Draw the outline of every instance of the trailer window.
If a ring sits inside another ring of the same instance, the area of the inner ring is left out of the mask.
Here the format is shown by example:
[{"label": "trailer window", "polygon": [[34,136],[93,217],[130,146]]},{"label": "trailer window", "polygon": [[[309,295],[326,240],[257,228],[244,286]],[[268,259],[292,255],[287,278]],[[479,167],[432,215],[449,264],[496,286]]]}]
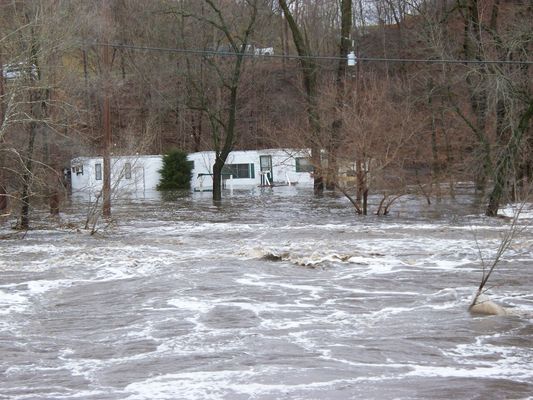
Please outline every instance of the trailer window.
[{"label": "trailer window", "polygon": [[98,180],[102,180],[102,164],[98,163],[96,164],[95,165],[95,179]]},{"label": "trailer window", "polygon": [[303,157],[297,157],[296,159],[295,157],[296,167],[296,172],[313,172],[314,170],[313,166],[310,161],[309,158]]},{"label": "trailer window", "polygon": [[124,168],[124,178],[127,179],[131,179],[131,164],[129,163],[125,163]]},{"label": "trailer window", "polygon": [[232,175],[234,179],[244,179],[255,178],[254,168],[254,164],[227,164],[223,167],[222,174],[225,175]]}]

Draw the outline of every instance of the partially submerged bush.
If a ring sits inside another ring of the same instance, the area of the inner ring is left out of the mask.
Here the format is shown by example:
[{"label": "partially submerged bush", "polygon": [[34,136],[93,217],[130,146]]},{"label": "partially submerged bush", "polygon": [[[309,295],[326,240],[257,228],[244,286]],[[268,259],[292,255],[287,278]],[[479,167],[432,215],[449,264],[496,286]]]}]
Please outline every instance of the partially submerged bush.
[{"label": "partially submerged bush", "polygon": [[192,167],[191,163],[187,159],[187,154],[180,150],[172,150],[163,156],[163,167],[159,171],[161,175],[160,183],[158,184],[157,189],[161,191],[183,189],[189,189],[190,186]]}]

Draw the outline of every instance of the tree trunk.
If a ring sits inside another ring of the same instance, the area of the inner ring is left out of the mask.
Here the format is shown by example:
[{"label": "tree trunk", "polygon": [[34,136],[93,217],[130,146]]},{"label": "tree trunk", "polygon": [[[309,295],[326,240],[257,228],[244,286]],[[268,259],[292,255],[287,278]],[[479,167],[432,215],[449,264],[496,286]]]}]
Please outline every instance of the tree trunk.
[{"label": "tree trunk", "polygon": [[[110,50],[110,46],[104,46],[103,51],[104,81],[102,126],[103,136],[103,180],[102,197],[103,195],[102,212],[103,216],[107,218],[111,217],[111,166],[110,155],[112,142],[110,102],[110,91],[111,79],[110,75],[111,69]],[[109,29],[111,25],[110,6],[107,2],[103,2],[102,15],[106,28]],[[105,37],[105,41],[109,41],[109,37]]]},{"label": "tree trunk", "polygon": [[84,75],[85,90],[88,92],[89,85],[88,68],[88,64],[87,51],[84,49],[81,50],[82,54],[82,59]]},{"label": "tree trunk", "polygon": [[[507,164],[512,161],[507,159],[505,154],[504,158],[498,161],[503,164],[497,165],[494,178],[494,185],[489,197],[486,213],[487,216],[497,216],[501,200],[507,192],[509,175],[509,171],[507,169],[511,166]],[[497,141],[501,144],[505,143],[505,132],[506,114],[505,103],[501,98],[496,101],[496,127]]]},{"label": "tree trunk", "polygon": [[[193,139],[193,152],[199,152],[201,148],[202,130],[203,130],[202,121],[202,112],[192,111],[191,114],[191,123]],[[197,112],[197,118],[195,118],[195,112]]]},{"label": "tree trunk", "polygon": [[4,173],[2,168],[0,172],[0,212],[4,212],[7,208],[8,206],[7,197],[6,182]]},{"label": "tree trunk", "polygon": [[[30,222],[30,201],[32,188],[33,174],[33,162],[35,142],[38,125],[37,121],[42,120],[43,116],[46,111],[46,97],[45,92],[41,89],[36,87],[36,81],[41,81],[42,77],[38,58],[39,50],[39,46],[34,33],[33,28],[31,28],[31,42],[29,64],[31,66],[26,73],[27,79],[30,86],[29,91],[29,112],[31,122],[29,122],[28,143],[26,158],[23,166],[24,170],[22,174],[21,207],[20,219],[18,225],[19,229],[28,230]],[[25,15],[28,22],[30,18],[28,14]],[[34,76],[33,66],[35,66],[36,76]]]},{"label": "tree trunk", "polygon": [[318,84],[317,80],[318,68],[315,61],[312,57],[310,49],[303,36],[287,4],[286,0],[279,0],[279,4],[285,16],[287,22],[292,33],[294,44],[300,57],[300,61],[306,95],[307,114],[312,136],[311,141],[311,160],[315,169],[314,172],[314,191],[315,195],[321,195],[324,190],[320,140],[321,128],[318,110]]},{"label": "tree trunk", "polygon": [[339,61],[337,70],[336,85],[336,108],[335,112],[340,115],[332,124],[331,135],[328,152],[328,166],[326,184],[327,189],[334,190],[338,172],[337,159],[337,153],[339,144],[339,140],[343,124],[341,115],[344,104],[345,94],[345,86],[347,63],[347,58],[350,45],[350,38],[352,26],[352,0],[341,0],[341,34],[339,50]]},{"label": "tree trunk", "polygon": [[[485,131],[488,106],[487,91],[487,73],[486,66],[480,66],[477,72],[479,78],[475,81],[470,73],[466,75],[466,81],[470,94],[470,104],[475,116],[475,125],[470,127],[473,128],[481,148],[481,153],[482,169],[479,169],[476,178],[476,189],[483,191],[485,188],[487,180],[492,174],[492,158],[490,144]],[[478,0],[469,0],[467,8],[467,14],[465,18],[464,35],[464,41],[463,46],[465,58],[471,60],[483,60],[481,45],[481,34],[482,28],[480,24],[479,15]]]},{"label": "tree trunk", "polygon": [[222,197],[221,193],[222,189],[222,171],[225,161],[222,161],[218,156],[213,166],[213,201],[221,201]]},{"label": "tree trunk", "polygon": [[[6,210],[8,205],[7,198],[7,181],[4,169],[4,159],[2,156],[0,163],[0,213]],[[3,101],[4,97],[4,74],[3,69],[2,52],[0,48],[0,129],[4,123],[5,110]],[[3,141],[3,139],[0,139],[0,145]]]},{"label": "tree trunk", "polygon": [[35,141],[37,130],[37,125],[34,121],[29,124],[28,141],[28,145],[25,164],[24,162],[24,172],[22,175],[22,185],[21,201],[22,203],[20,219],[18,228],[24,230],[29,230],[30,214],[31,185],[33,178],[33,157]]},{"label": "tree trunk", "polygon": [[103,133],[104,137],[103,152],[103,186],[102,190],[103,200],[103,204],[102,213],[105,218],[111,217],[111,162],[110,158],[111,136],[110,107],[108,94],[105,94],[103,108]]},{"label": "tree trunk", "polygon": [[437,134],[437,129],[435,111],[433,101],[434,91],[435,89],[432,81],[430,79],[429,86],[428,103],[431,114],[431,128],[430,132],[431,138],[432,160],[432,177],[433,175],[432,183],[435,183],[438,179],[440,173],[438,157]]},{"label": "tree trunk", "polygon": [[[223,121],[207,106],[204,98],[202,101],[203,111],[207,113],[211,124],[213,145],[215,152],[215,161],[213,167],[213,201],[220,201],[222,197],[222,170],[228,156],[238,139],[238,133],[236,129],[238,91],[243,70],[243,63],[249,39],[252,33],[258,13],[257,2],[247,1],[247,7],[251,7],[250,19],[245,27],[239,40],[232,34],[220,8],[214,0],[204,0],[203,4],[205,4],[216,14],[217,22],[212,22],[213,29],[218,30],[225,38],[231,47],[231,51],[235,53],[231,76],[228,80],[220,74],[220,70],[216,69],[220,82],[220,86],[229,91],[226,105],[223,109],[227,112],[225,121]],[[201,94],[205,97],[205,92]]]},{"label": "tree trunk", "polygon": [[[59,156],[55,142],[52,137],[53,132],[47,124],[42,126],[42,132],[44,148],[44,164],[48,167],[45,173],[46,193],[48,199],[50,215],[53,216],[58,216],[59,214],[60,197],[58,188],[59,184],[58,174],[60,169],[57,161]],[[48,108],[45,100],[53,104],[52,94],[54,94],[49,88],[44,91],[44,99],[41,103],[41,117],[45,118],[53,115]]]},{"label": "tree trunk", "polygon": [[365,162],[359,158],[356,162],[357,168],[356,172],[357,184],[356,195],[356,199],[363,215],[367,215],[367,205],[368,189],[366,179],[366,173]]},{"label": "tree trunk", "polygon": [[527,108],[521,116],[518,126],[512,130],[509,143],[502,152],[497,164],[494,181],[494,186],[489,198],[488,205],[486,211],[486,215],[492,217],[497,216],[498,211],[506,189],[506,184],[514,165],[516,165],[517,159],[524,134],[526,133],[529,127],[529,122],[533,115],[533,100],[530,100]]},{"label": "tree trunk", "polygon": [[363,215],[367,215],[368,213],[368,189],[365,185],[365,188],[363,192],[363,202],[362,207]]},{"label": "tree trunk", "polygon": [[[221,150],[215,152],[216,158],[213,168],[213,201],[220,201],[222,197],[221,193],[222,189],[222,170],[228,156],[233,149],[236,138],[236,134],[235,130],[236,120],[237,102],[238,84],[242,70],[241,68],[243,59],[242,53],[238,57],[234,68],[233,79],[233,85],[230,90],[228,117],[227,123],[224,127],[225,135],[223,146]],[[244,51],[244,44],[242,50]]]},{"label": "tree trunk", "polygon": [[49,202],[50,210],[50,214],[53,216],[58,216],[60,213],[60,195],[58,191],[57,190],[53,190],[53,191],[50,195]]},{"label": "tree trunk", "polygon": [[493,188],[490,194],[488,203],[487,208],[485,214],[490,217],[494,217],[497,216],[501,201],[505,191],[505,177],[506,173],[502,169],[501,173],[498,169],[497,173]]}]

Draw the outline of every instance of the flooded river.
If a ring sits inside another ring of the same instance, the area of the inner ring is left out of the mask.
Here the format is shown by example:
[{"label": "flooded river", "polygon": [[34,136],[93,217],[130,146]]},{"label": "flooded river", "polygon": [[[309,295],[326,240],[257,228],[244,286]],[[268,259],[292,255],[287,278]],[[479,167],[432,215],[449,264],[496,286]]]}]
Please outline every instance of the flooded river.
[{"label": "flooded river", "polygon": [[344,197],[313,198],[308,189],[278,188],[272,190],[228,193],[220,206],[214,207],[207,192],[164,201],[139,201],[114,207],[115,224],[94,236],[73,227],[82,224],[85,206],[75,202],[62,218],[73,223],[63,228],[43,228],[28,232],[24,239],[3,238],[0,243],[0,399],[368,399],[527,399],[533,395],[533,231],[527,214],[520,221],[525,230],[520,233],[493,276],[490,298],[518,311],[520,315],[501,317],[471,316],[466,309],[482,274],[478,248],[486,258],[493,255],[510,221],[484,218],[463,198],[430,207],[415,199],[405,199],[386,217],[356,217]]}]

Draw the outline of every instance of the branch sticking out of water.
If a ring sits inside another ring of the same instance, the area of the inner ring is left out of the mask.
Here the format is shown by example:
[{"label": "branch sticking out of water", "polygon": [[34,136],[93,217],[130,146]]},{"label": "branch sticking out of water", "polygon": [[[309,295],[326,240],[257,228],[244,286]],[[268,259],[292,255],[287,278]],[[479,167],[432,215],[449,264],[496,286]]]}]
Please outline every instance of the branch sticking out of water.
[{"label": "branch sticking out of water", "polygon": [[480,258],[483,270],[481,282],[477,290],[469,307],[469,311],[483,314],[506,315],[505,310],[488,299],[485,294],[491,287],[486,287],[488,282],[494,271],[500,262],[503,256],[512,244],[515,237],[518,233],[522,232],[525,228],[520,229],[517,224],[520,215],[525,205],[524,201],[514,213],[509,227],[501,239],[499,246],[495,255],[489,266],[487,264],[483,256],[477,237],[475,237],[476,243]]}]

